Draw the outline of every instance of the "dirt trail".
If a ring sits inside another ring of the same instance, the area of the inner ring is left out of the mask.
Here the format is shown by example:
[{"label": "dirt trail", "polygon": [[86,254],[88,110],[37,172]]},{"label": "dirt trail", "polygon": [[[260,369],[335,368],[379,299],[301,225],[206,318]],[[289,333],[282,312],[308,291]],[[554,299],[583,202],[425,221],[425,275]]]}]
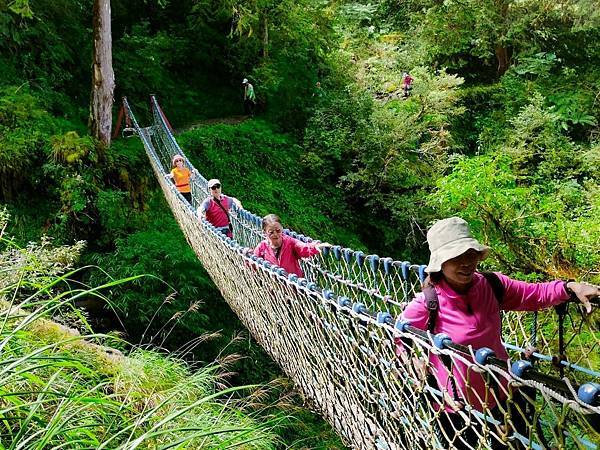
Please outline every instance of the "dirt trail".
[{"label": "dirt trail", "polygon": [[233,125],[241,123],[250,118],[250,116],[246,115],[236,115],[220,118],[216,118],[208,119],[192,123],[183,128],[177,129],[175,131],[176,135],[202,126],[220,124],[224,124]]}]

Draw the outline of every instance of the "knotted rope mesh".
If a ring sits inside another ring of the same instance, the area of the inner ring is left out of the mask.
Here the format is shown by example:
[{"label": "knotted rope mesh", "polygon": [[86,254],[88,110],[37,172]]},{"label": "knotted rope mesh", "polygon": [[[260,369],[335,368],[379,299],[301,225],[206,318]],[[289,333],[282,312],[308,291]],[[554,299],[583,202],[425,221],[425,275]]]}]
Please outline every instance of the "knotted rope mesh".
[{"label": "knotted rope mesh", "polygon": [[[331,423],[350,447],[363,449],[476,448],[600,448],[600,380],[598,350],[600,339],[598,309],[584,321],[575,304],[558,314],[552,310],[535,314],[509,313],[503,317],[503,336],[512,359],[507,364],[485,350],[460,346],[396,320],[405,305],[420,289],[425,267],[336,246],[301,263],[306,278],[299,278],[246,252],[262,240],[260,217],[232,206],[233,239],[228,238],[203,219],[197,218],[196,209],[208,194],[205,178],[195,169],[179,147],[155,98],[152,97],[153,124],[141,129],[125,98],[124,107],[143,143],[160,186],[186,238],[230,306],[261,345],[301,389],[314,407]],[[187,202],[166,177],[173,154],[181,154],[192,173],[192,205]],[[286,233],[304,242],[314,241],[310,238],[286,229]],[[524,360],[521,352],[529,345],[537,346]],[[445,364],[431,364],[437,358]],[[443,387],[436,379],[447,380]],[[478,383],[486,389],[473,389]]]}]

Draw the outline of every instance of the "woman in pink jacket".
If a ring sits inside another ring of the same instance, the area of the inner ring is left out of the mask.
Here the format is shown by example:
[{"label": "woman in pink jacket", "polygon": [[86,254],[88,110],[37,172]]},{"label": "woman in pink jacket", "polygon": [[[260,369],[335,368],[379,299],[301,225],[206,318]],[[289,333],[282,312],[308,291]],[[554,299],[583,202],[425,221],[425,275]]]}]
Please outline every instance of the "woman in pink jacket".
[{"label": "woman in pink jacket", "polygon": [[322,248],[332,246],[327,243],[303,243],[287,235],[283,234],[283,227],[278,216],[274,214],[269,214],[263,218],[262,227],[266,239],[259,243],[253,253],[271,263],[283,268],[290,274],[295,274],[300,277],[303,277],[303,273],[298,262],[302,258],[307,258],[320,253]]},{"label": "woman in pink jacket", "polygon": [[[446,333],[454,343],[478,349],[484,347],[492,349],[498,358],[508,360],[508,355],[501,342],[501,326],[500,311],[535,311],[565,302],[571,298],[577,298],[591,313],[591,298],[600,295],[600,287],[583,283],[556,281],[541,283],[529,283],[513,280],[499,273],[483,275],[477,271],[477,265],[489,255],[489,248],[481,244],[472,236],[467,222],[457,216],[435,222],[426,235],[431,255],[426,271],[428,275],[423,286],[423,292],[410,302],[401,317],[415,327],[428,330],[433,334]],[[435,376],[439,388],[444,394],[445,404],[437,406],[447,411],[439,418],[453,448],[471,448],[457,440],[453,430],[464,428],[464,423],[457,412],[465,403],[482,412],[484,400],[492,414],[497,403],[496,398],[488,389],[482,376],[455,357],[451,365],[453,377],[449,377],[449,365],[433,354],[429,360],[430,370]],[[471,431],[462,433],[462,438],[477,448],[477,435]],[[433,316],[428,308],[426,298],[430,299],[437,297],[437,310]],[[500,389],[499,402],[506,399],[505,389]],[[400,343],[396,349],[400,356],[404,350]],[[505,448],[496,444],[491,448]]]}]

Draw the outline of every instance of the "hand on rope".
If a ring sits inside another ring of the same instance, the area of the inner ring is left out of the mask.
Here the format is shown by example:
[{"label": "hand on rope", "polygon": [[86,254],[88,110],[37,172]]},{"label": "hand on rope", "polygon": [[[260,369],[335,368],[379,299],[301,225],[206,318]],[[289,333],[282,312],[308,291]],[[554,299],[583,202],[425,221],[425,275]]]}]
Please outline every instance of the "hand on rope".
[{"label": "hand on rope", "polygon": [[423,354],[418,354],[412,346],[406,345],[400,337],[394,337],[395,349],[395,354],[401,367],[403,365],[403,369],[410,374],[412,378],[415,382],[420,392],[427,383],[427,376],[429,372],[429,358]]},{"label": "hand on rope", "polygon": [[428,358],[421,356],[414,356],[410,359],[410,363],[415,373],[417,382],[418,382],[421,389],[426,385],[427,381],[427,376],[429,372],[428,366],[429,362]]},{"label": "hand on rope", "polygon": [[447,389],[443,389],[442,391],[445,404],[450,407],[453,411],[460,411],[464,409],[465,407],[465,402],[457,399],[454,399],[453,397]]},{"label": "hand on rope", "polygon": [[332,246],[332,244],[325,242],[320,242],[322,243],[317,243],[315,246],[315,248],[321,252],[323,248],[331,248]]},{"label": "hand on rope", "polygon": [[565,289],[571,296],[573,300],[577,299],[582,303],[586,311],[589,315],[592,311],[592,300],[596,297],[600,297],[600,287],[592,284],[570,281],[565,283]]}]

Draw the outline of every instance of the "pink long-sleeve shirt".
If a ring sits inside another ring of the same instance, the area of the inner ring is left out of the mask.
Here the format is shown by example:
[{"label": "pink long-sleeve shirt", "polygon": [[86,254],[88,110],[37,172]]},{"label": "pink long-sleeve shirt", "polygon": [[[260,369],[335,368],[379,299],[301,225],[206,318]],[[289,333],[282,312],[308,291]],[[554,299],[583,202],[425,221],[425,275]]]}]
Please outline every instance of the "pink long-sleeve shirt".
[{"label": "pink long-sleeve shirt", "polygon": [[[529,283],[513,280],[502,274],[497,274],[504,287],[504,294],[501,304],[496,298],[489,283],[481,274],[475,272],[473,285],[466,294],[458,294],[443,280],[435,285],[439,303],[439,308],[433,334],[446,333],[454,343],[472,347],[476,349],[487,347],[493,350],[498,358],[508,359],[508,355],[501,341],[501,327],[500,310],[511,311],[535,311],[559,304],[569,299],[569,294],[566,292],[562,281],[555,281],[544,283]],[[487,391],[483,377],[458,359],[454,359],[453,370],[458,397],[481,411],[484,401],[491,410],[496,404],[496,399]],[[429,316],[424,294],[420,292],[402,313],[402,318],[409,321],[415,327],[426,330]],[[439,385],[453,396],[453,392],[446,367],[437,356],[431,355],[430,363]],[[507,397],[501,388],[501,399]],[[396,351],[404,351],[399,343]],[[467,379],[470,386],[466,389]]]},{"label": "pink long-sleeve shirt", "polygon": [[261,241],[254,250],[254,255],[262,258],[273,264],[281,267],[286,270],[289,274],[297,274],[300,278],[304,276],[299,264],[299,259],[310,257],[320,252],[313,244],[308,243],[303,243],[285,234],[282,237],[283,240],[278,259],[273,249],[267,240]]}]

